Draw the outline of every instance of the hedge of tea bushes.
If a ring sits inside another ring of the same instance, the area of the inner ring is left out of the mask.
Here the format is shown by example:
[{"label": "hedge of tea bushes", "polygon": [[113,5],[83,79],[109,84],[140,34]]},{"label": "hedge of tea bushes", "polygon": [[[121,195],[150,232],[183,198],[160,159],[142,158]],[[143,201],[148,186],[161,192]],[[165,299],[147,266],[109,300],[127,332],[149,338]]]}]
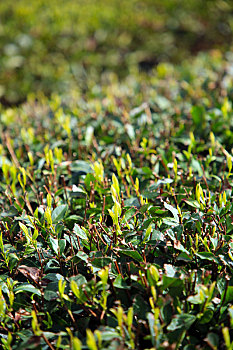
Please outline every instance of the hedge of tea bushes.
[{"label": "hedge of tea bushes", "polygon": [[149,75],[144,73],[132,75],[120,82],[115,74],[109,75],[101,85],[93,85],[85,94],[77,89],[62,95],[54,94],[49,98],[42,94],[30,94],[26,102],[18,107],[1,107],[0,142],[0,332],[3,349],[186,349],[231,349],[233,340],[232,329],[233,322],[232,233],[232,141],[232,54],[223,56],[216,50],[210,55],[202,55],[177,67],[163,62]]}]

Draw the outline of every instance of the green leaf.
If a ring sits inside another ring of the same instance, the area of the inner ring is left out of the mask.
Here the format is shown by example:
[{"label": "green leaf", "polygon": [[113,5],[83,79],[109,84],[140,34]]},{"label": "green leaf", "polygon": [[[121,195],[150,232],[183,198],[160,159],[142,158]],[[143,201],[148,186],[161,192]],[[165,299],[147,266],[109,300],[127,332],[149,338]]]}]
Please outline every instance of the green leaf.
[{"label": "green leaf", "polygon": [[113,284],[114,286],[115,287],[121,289],[130,289],[130,285],[129,287],[127,284],[121,276],[120,273],[116,278]]},{"label": "green leaf", "polygon": [[71,195],[74,197],[79,198],[86,198],[87,194],[81,187],[78,187],[75,185],[72,186],[72,191]]},{"label": "green leaf", "polygon": [[162,286],[164,290],[171,287],[176,288],[184,287],[183,286],[183,281],[181,279],[173,277],[168,277],[170,276],[163,275],[163,282]]},{"label": "green leaf", "polygon": [[133,208],[131,208],[127,210],[124,215],[124,220],[122,220],[123,223],[129,221],[130,218],[134,216],[134,215],[137,211],[137,209]]},{"label": "green leaf", "polygon": [[59,248],[58,239],[54,239],[54,238],[50,236],[49,239],[50,242],[53,250],[58,256],[59,250]]},{"label": "green leaf", "polygon": [[161,209],[158,207],[150,207],[149,212],[153,217],[164,215],[169,213],[167,212],[169,211]]},{"label": "green leaf", "polygon": [[76,233],[78,237],[82,239],[87,240],[88,238],[86,234],[82,228],[77,224],[75,224],[74,229],[73,229],[75,233]]},{"label": "green leaf", "polygon": [[52,221],[53,223],[57,223],[62,220],[63,220],[68,209],[68,205],[66,204],[62,205],[61,205],[55,208],[52,213]]},{"label": "green leaf", "polygon": [[88,255],[82,251],[80,251],[76,254],[76,258],[77,257],[83,261],[87,262],[88,260]]},{"label": "green leaf", "polygon": [[75,282],[78,286],[79,287],[83,286],[82,285],[87,283],[87,281],[85,277],[83,275],[79,274],[80,275],[70,277],[70,281],[73,281],[71,280],[75,281]]},{"label": "green leaf", "polygon": [[112,339],[116,339],[120,338],[120,336],[118,332],[113,328],[108,327],[104,327],[104,328],[105,329],[101,330],[101,337],[103,341],[111,341]]},{"label": "green leaf", "polygon": [[136,314],[137,315],[139,319],[141,319],[145,320],[147,316],[147,313],[151,310],[148,304],[145,299],[145,297],[139,294],[137,294],[134,299],[133,302],[133,308],[134,314]]},{"label": "green leaf", "polygon": [[196,253],[196,257],[197,256],[202,259],[217,262],[215,263],[219,264],[219,260],[215,257],[213,253],[209,252],[199,252],[201,253]]},{"label": "green leaf", "polygon": [[204,108],[201,106],[193,106],[191,110],[191,114],[195,125],[198,126],[199,126],[203,123],[204,115]]},{"label": "green leaf", "polygon": [[144,261],[143,260],[142,256],[136,251],[132,250],[119,250],[120,253],[124,253],[123,254],[128,256],[140,262]]},{"label": "green leaf", "polygon": [[192,260],[191,256],[190,256],[184,252],[182,252],[182,254],[181,252],[177,258],[178,262],[180,259],[182,261],[191,262]]},{"label": "green leaf", "polygon": [[33,286],[32,284],[24,283],[23,283],[18,286],[19,287],[14,288],[14,292],[17,294],[23,292],[27,292],[38,295],[40,298],[41,296],[41,291]]},{"label": "green leaf", "polygon": [[73,348],[73,350],[81,350],[82,348],[82,344],[80,340],[76,337],[74,337],[72,342]]},{"label": "green leaf", "polygon": [[[229,303],[232,303],[233,301],[233,286],[228,286],[227,289],[225,298],[224,302],[224,306],[225,305]],[[225,294],[224,292],[221,296],[221,300],[223,301],[224,295]]]},{"label": "green leaf", "polygon": [[155,345],[155,340],[156,336],[155,331],[155,321],[154,316],[151,312],[147,314],[147,318],[149,326],[151,337],[152,344]]},{"label": "green leaf", "polygon": [[102,268],[110,264],[111,262],[112,264],[112,259],[108,257],[101,257],[97,258],[94,258],[92,261],[92,266],[99,267],[97,268]]},{"label": "green leaf", "polygon": [[190,206],[195,208],[200,209],[200,203],[199,205],[198,201],[194,200],[184,200],[184,202],[188,204]]},{"label": "green leaf", "polygon": [[195,321],[196,320],[196,316],[189,314],[187,314],[183,313],[185,314],[180,314],[175,316],[175,317],[171,322],[167,328],[167,330],[172,331],[174,331],[181,328],[187,330],[188,330]]},{"label": "green leaf", "polygon": [[71,165],[71,170],[75,172],[89,173],[92,173],[93,171],[89,163],[83,160],[76,160],[78,161],[73,161]]},{"label": "green leaf", "polygon": [[187,299],[187,301],[193,304],[203,304],[205,300],[205,296],[204,298],[200,293],[198,294],[197,294],[193,296],[189,296]]},{"label": "green leaf", "polygon": [[45,300],[49,301],[56,300],[56,299],[58,296],[58,282],[52,282],[48,284],[44,292],[44,296]]},{"label": "green leaf", "polygon": [[14,253],[10,253],[8,256],[9,260],[9,266],[10,270],[12,270],[18,262],[19,260],[18,256]]},{"label": "green leaf", "polygon": [[14,207],[16,206],[11,205],[9,211],[1,212],[0,217],[4,218],[17,216],[18,214],[18,210]]},{"label": "green leaf", "polygon": [[209,342],[209,343],[214,347],[212,348],[217,350],[219,346],[219,336],[215,333],[208,333],[207,338]]},{"label": "green leaf", "polygon": [[199,321],[200,324],[205,324],[210,322],[213,317],[214,313],[213,310],[207,309],[204,313],[200,320]]},{"label": "green leaf", "polygon": [[66,240],[64,239],[59,239],[59,243],[58,243],[60,251],[60,254],[63,254],[64,251],[66,246]]},{"label": "green leaf", "polygon": [[179,223],[179,219],[178,210],[172,206],[168,204],[165,202],[164,203],[164,207],[170,211],[172,212],[170,213],[172,213],[175,220],[175,221]]}]

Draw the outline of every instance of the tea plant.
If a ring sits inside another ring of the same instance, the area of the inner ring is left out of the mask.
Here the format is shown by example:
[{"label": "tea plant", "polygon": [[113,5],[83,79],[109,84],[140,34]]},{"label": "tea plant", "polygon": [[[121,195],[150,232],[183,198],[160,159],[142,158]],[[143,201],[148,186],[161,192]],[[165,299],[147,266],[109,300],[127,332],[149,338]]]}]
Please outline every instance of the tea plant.
[{"label": "tea plant", "polygon": [[29,96],[27,102],[16,108],[1,108],[0,187],[0,334],[3,349],[173,349],[231,349],[233,341],[232,327],[233,319],[232,188],[232,63],[230,54],[225,58],[214,51],[207,61],[203,55],[176,68],[168,64],[160,64],[145,84],[145,75],[132,76],[121,83],[114,80],[88,91],[83,97],[74,91],[68,96]]}]

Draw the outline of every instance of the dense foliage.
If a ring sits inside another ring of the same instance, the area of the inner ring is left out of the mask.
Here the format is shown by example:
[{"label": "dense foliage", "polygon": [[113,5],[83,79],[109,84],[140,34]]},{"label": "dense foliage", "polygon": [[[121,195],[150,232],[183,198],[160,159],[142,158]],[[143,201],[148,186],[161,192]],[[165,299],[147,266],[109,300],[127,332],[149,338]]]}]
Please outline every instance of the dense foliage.
[{"label": "dense foliage", "polygon": [[233,122],[232,99],[233,58],[229,53],[224,57],[216,50],[210,55],[202,55],[177,67],[162,62],[149,76],[143,73],[128,77],[120,84],[113,73],[102,85],[95,85],[84,95],[74,91],[63,97],[54,94],[51,98],[30,95],[27,102],[18,107],[1,109],[0,132],[1,137],[0,160],[1,164],[0,181],[0,335],[3,349],[151,349],[232,349],[233,341],[233,253],[232,228],[233,202],[232,162]]},{"label": "dense foliage", "polygon": [[65,89],[78,86],[84,90],[88,89],[93,83],[101,80],[101,72],[115,71],[122,78],[136,69],[148,69],[163,61],[179,61],[189,54],[194,54],[201,50],[208,50],[214,48],[228,49],[232,42],[233,19],[232,14],[232,0],[120,0],[30,0],[8,0],[0,2],[0,94],[1,102],[8,105],[24,101],[28,93],[40,90],[47,95],[56,92],[63,93]]}]

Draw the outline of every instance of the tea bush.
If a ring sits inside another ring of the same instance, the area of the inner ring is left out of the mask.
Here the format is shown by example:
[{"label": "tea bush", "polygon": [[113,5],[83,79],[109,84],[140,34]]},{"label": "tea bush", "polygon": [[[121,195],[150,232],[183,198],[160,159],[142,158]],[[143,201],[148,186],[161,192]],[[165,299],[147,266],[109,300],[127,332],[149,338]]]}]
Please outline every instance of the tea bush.
[{"label": "tea bush", "polygon": [[[232,195],[233,91],[232,87],[233,69],[232,54],[223,55],[217,50],[208,55],[203,54],[176,67],[169,63],[160,63],[149,76],[143,72],[130,75],[120,82],[115,74],[109,74],[101,85],[93,84],[85,94],[75,89],[64,95],[54,94],[49,98],[42,94],[38,96],[31,93],[25,103],[17,107],[1,107],[0,134],[1,141],[0,158],[0,334],[3,349],[186,349],[233,349],[233,314]],[[20,1],[13,11],[20,8]]]}]

